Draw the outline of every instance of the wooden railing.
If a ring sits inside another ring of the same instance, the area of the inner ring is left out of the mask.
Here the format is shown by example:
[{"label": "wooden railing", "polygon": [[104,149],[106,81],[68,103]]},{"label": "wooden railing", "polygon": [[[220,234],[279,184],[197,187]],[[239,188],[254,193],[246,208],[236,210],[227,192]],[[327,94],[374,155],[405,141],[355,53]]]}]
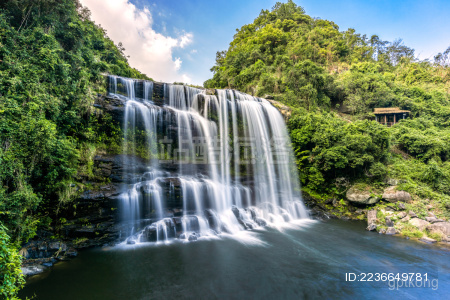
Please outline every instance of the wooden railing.
[{"label": "wooden railing", "polygon": [[389,127],[390,127],[395,124],[399,122],[389,122],[379,121],[380,124],[385,125]]}]

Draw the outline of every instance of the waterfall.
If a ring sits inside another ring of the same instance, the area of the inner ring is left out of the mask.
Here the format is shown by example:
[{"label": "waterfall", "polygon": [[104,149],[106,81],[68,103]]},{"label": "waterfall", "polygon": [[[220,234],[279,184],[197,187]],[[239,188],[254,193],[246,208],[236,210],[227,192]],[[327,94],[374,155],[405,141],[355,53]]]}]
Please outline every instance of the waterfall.
[{"label": "waterfall", "polygon": [[[123,221],[129,223],[131,228],[138,228],[144,219],[148,225],[136,233],[129,231],[128,243],[153,242],[167,242],[174,239],[193,241],[204,236],[226,233],[232,234],[245,229],[249,230],[262,226],[278,225],[298,219],[308,218],[308,214],[302,202],[298,176],[289,138],[283,118],[278,110],[269,101],[232,90],[216,90],[214,95],[207,94],[205,90],[182,85],[162,84],[109,75],[109,96],[121,99],[124,103],[123,141],[124,191],[121,195]],[[155,91],[158,85],[160,92]]]}]

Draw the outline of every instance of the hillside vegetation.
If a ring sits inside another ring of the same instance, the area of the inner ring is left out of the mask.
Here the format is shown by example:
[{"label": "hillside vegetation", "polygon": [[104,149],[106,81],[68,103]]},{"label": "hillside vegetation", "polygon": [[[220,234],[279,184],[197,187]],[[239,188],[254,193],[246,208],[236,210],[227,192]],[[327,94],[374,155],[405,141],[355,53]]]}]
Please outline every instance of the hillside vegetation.
[{"label": "hillside vegetation", "polygon": [[89,20],[89,11],[85,9],[75,0],[8,0],[0,2],[0,222],[0,256],[1,260],[0,277],[1,286],[0,298],[11,298],[17,291],[17,286],[23,283],[16,268],[20,265],[15,248],[35,235],[38,228],[48,229],[56,224],[57,211],[61,205],[75,194],[77,177],[82,173],[89,173],[94,153],[108,138],[114,137],[114,127],[109,117],[99,115],[92,106],[97,92],[104,92],[104,72],[135,78],[148,78],[129,66],[121,45],[116,46],[107,36],[104,30]]},{"label": "hillside vegetation", "polygon": [[[367,189],[380,198],[389,178],[399,183],[397,188],[411,193],[414,201],[409,207],[425,215],[425,205],[431,205],[438,217],[449,219],[450,193],[450,111],[449,90],[450,86],[449,57],[450,48],[436,56],[433,61],[420,61],[414,58],[414,50],[404,45],[401,40],[388,42],[375,35],[370,37],[357,33],[352,28],[341,32],[338,25],[330,21],[310,17],[292,1],[276,4],[271,11],[264,9],[252,24],[245,25],[238,29],[228,50],[217,53],[213,77],[203,84],[209,88],[233,88],[259,96],[270,95],[292,108],[293,112],[288,124],[304,191],[323,201],[324,207],[334,209],[328,199],[345,199],[345,193],[353,184],[362,190]],[[389,128],[376,122],[373,112],[374,107],[397,107],[411,111],[411,117]],[[342,215],[350,215],[344,200],[336,205]]]}]

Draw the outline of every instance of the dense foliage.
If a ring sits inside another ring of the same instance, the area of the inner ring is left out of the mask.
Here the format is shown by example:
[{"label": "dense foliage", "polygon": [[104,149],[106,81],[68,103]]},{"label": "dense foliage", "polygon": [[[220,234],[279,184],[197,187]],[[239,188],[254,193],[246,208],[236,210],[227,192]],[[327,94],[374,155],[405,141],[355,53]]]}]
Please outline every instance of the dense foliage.
[{"label": "dense foliage", "polygon": [[[38,227],[47,228],[55,221],[56,212],[61,203],[70,199],[75,192],[76,175],[85,167],[95,145],[104,142],[105,131],[110,130],[110,121],[107,116],[96,117],[92,105],[97,92],[104,92],[104,73],[111,73],[134,78],[148,78],[129,66],[120,43],[117,47],[107,36],[104,30],[89,20],[89,11],[81,6],[77,0],[9,0],[0,2],[0,221],[7,229],[1,229],[2,241],[2,267],[8,268],[17,262],[11,247],[6,242],[17,246],[34,236]],[[2,276],[9,276],[3,284],[1,295],[14,292],[13,286],[21,281],[10,276],[18,275],[2,269]],[[6,233],[12,240],[5,241]]]},{"label": "dense foliage", "polygon": [[[448,92],[450,87],[449,56],[450,48],[436,56],[434,61],[419,61],[414,58],[414,50],[404,45],[400,39],[393,42],[382,41],[377,35],[369,37],[356,33],[353,28],[341,32],[335,23],[306,15],[304,10],[290,0],[286,3],[277,3],[271,11],[264,9],[252,24],[245,25],[238,29],[228,50],[216,53],[216,65],[211,69],[215,75],[204,83],[205,87],[233,88],[260,96],[270,95],[292,108],[293,112],[288,124],[304,189],[318,194],[342,196],[346,189],[355,182],[364,182],[374,186],[383,187],[386,177],[396,178],[403,182],[402,187],[420,198],[431,198],[438,201],[442,208],[450,204],[449,132],[450,104]],[[395,106],[411,111],[411,119],[404,120],[390,128],[376,123],[373,108]]]},{"label": "dense foliage", "polygon": [[16,299],[16,295],[20,288],[24,285],[24,281],[20,267],[21,265],[21,259],[15,248],[10,244],[9,237],[6,233],[5,228],[0,224],[0,292],[0,299]]}]

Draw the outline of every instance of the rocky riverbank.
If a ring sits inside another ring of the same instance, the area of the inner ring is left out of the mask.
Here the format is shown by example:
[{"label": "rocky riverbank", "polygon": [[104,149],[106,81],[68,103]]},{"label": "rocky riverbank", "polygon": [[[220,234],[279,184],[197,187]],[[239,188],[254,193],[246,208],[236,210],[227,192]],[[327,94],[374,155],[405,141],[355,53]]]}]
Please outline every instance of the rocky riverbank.
[{"label": "rocky riverbank", "polygon": [[310,209],[311,215],[316,218],[321,219],[339,218],[345,220],[367,220],[367,230],[389,235],[398,235],[428,243],[442,243],[450,246],[450,223],[443,212],[441,205],[435,201],[428,199],[420,199],[401,189],[398,185],[398,180],[387,179],[386,182],[387,187],[383,189],[376,189],[366,185],[354,185],[348,188],[344,199],[330,198],[322,199],[324,198],[304,191],[303,195],[305,203]]}]

